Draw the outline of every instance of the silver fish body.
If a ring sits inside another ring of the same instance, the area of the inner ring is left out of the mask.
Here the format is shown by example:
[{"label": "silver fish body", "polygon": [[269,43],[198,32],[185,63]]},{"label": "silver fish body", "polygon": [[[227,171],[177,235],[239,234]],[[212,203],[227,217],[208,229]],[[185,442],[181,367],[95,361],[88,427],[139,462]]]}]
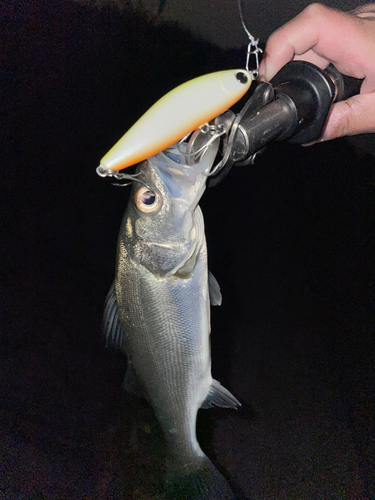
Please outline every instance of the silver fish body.
[{"label": "silver fish body", "polygon": [[[139,183],[135,181],[119,234],[115,280],[107,299],[104,321],[107,343],[120,348],[126,353],[128,363],[125,385],[127,390],[144,395],[151,405],[166,437],[169,455],[168,475],[171,483],[188,478],[194,485],[185,498],[234,498],[233,494],[201,449],[196,438],[196,417],[199,408],[212,406],[237,407],[240,403],[211,376],[210,338],[210,302],[220,303],[221,297],[217,282],[208,271],[203,216],[198,203],[204,191],[208,173],[216,155],[218,145],[216,140],[199,162],[190,166],[185,164],[183,156],[174,148],[167,154],[161,153],[142,163],[139,169]],[[185,487],[182,482],[179,487],[182,493]],[[179,498],[175,490],[171,497]]]}]

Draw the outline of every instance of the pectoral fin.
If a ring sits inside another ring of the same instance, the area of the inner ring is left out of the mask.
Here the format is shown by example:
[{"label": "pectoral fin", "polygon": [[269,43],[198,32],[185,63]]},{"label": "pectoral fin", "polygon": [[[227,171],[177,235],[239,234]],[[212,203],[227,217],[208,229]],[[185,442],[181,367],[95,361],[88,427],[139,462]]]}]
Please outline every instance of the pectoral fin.
[{"label": "pectoral fin", "polygon": [[[115,293],[115,288],[113,283],[107,295],[105,302],[105,307],[102,325],[104,336],[106,340],[106,346],[115,348],[125,352],[124,343],[124,335],[120,324],[117,300]],[[144,391],[141,385],[138,381],[133,369],[131,362],[128,357],[127,364],[127,368],[123,385],[124,390],[135,395],[142,397],[144,396]]]},{"label": "pectoral fin", "polygon": [[123,388],[125,391],[138,396],[140,397],[144,397],[146,395],[142,386],[139,382],[134,372],[133,367],[129,359],[128,360],[127,368],[126,372],[125,377],[123,384]]},{"label": "pectoral fin", "polygon": [[241,403],[226,389],[217,381],[213,380],[211,387],[205,400],[201,406],[202,409],[206,409],[215,406],[226,408],[232,408],[237,409],[238,406],[241,406]]},{"label": "pectoral fin", "polygon": [[114,283],[113,283],[107,295],[105,302],[105,307],[103,316],[102,327],[104,336],[106,340],[106,346],[121,350],[124,353],[124,335],[120,323],[118,311],[118,306],[115,291]]},{"label": "pectoral fin", "polygon": [[208,271],[208,281],[209,293],[211,305],[215,306],[218,305],[220,306],[222,302],[222,296],[220,291],[220,287],[216,279],[210,271]]}]

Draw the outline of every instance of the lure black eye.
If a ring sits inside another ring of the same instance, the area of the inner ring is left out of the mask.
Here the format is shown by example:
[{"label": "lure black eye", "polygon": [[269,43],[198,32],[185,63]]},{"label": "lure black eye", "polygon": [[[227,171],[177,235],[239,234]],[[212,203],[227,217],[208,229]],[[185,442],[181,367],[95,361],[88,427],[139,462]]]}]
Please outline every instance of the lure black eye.
[{"label": "lure black eye", "polygon": [[159,196],[155,193],[145,186],[141,186],[136,192],[134,198],[135,204],[138,209],[144,213],[150,213],[155,211],[159,206]]},{"label": "lure black eye", "polygon": [[243,72],[239,72],[236,74],[236,78],[240,83],[245,84],[248,82],[248,76]]}]

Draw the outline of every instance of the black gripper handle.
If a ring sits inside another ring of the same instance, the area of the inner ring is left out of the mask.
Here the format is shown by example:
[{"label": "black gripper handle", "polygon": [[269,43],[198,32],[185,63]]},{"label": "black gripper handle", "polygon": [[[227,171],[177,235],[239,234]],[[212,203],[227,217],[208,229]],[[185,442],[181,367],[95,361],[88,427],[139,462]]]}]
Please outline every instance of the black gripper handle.
[{"label": "black gripper handle", "polygon": [[304,61],[291,61],[280,70],[271,81],[275,91],[276,100],[283,102],[288,106],[288,112],[285,116],[285,131],[276,140],[287,140],[292,143],[303,144],[316,140],[321,136],[331,106],[335,101],[340,101],[359,93],[362,80],[345,76],[340,73],[331,65],[324,71],[312,64]]},{"label": "black gripper handle", "polygon": [[342,101],[360,93],[360,91],[363,80],[348,76],[341,73],[331,64],[326,68],[325,73],[330,77],[334,84],[336,89],[336,94],[334,102]]}]

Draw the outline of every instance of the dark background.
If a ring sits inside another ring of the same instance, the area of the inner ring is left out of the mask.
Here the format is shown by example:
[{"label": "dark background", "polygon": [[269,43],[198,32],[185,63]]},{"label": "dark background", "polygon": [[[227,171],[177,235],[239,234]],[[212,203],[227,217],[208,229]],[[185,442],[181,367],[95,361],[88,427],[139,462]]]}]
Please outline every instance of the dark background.
[{"label": "dark background", "polygon": [[[193,77],[216,70],[243,66],[243,51],[223,51],[170,25],[147,24],[141,15],[107,6],[97,10],[63,0],[1,3],[1,130],[2,312],[0,350],[0,499],[157,499],[163,479],[165,450],[161,433],[147,404],[123,393],[121,385],[125,369],[124,356],[103,346],[100,325],[104,298],[113,280],[116,238],[130,191],[116,188],[94,173],[101,157],[145,110],[167,91]],[[239,398],[244,406],[236,412],[216,409],[199,413],[198,432],[201,445],[242,499],[375,499],[374,468],[374,212],[375,161],[343,139],[306,148],[280,143],[270,144],[256,166],[234,169],[222,184],[206,192],[201,203],[206,222],[210,267],[222,287],[223,306],[213,310],[212,327],[213,375]]]}]

